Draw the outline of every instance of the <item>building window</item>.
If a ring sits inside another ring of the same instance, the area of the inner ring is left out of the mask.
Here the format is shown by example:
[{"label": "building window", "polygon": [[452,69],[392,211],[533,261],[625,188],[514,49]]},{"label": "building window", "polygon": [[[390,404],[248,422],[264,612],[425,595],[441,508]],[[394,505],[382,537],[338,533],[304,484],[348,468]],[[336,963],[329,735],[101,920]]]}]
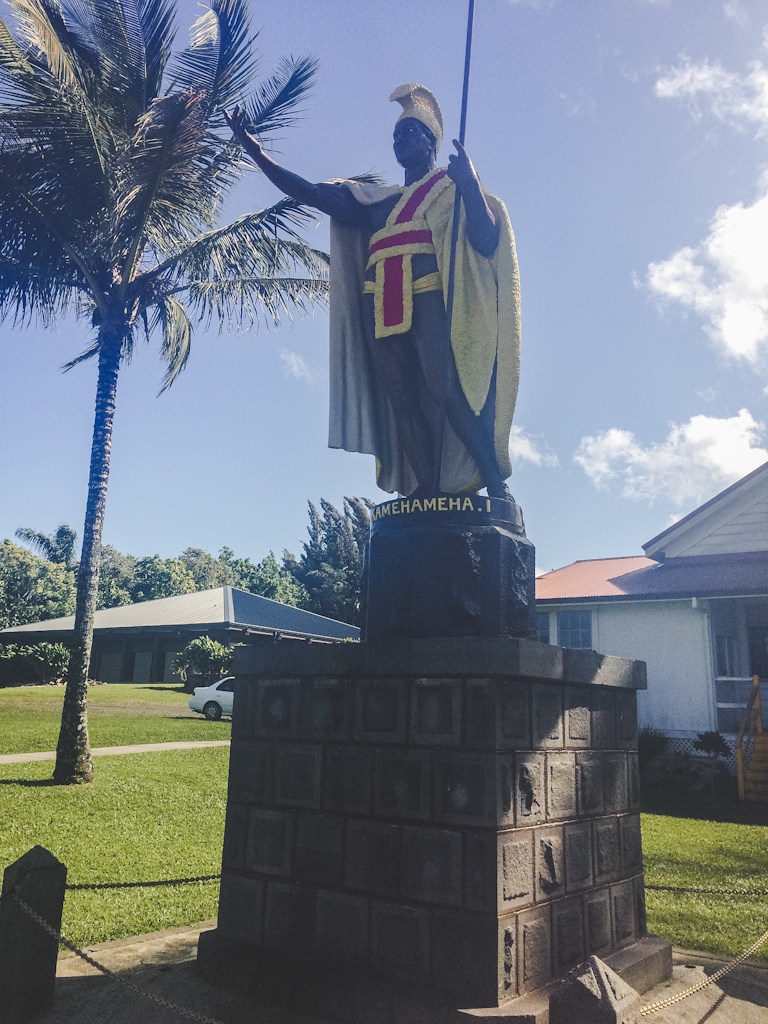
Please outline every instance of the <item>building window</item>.
[{"label": "building window", "polygon": [[718,678],[715,683],[715,688],[717,712],[717,728],[719,732],[726,734],[733,734],[737,733],[741,725],[753,687],[751,678],[730,678],[726,679]]},{"label": "building window", "polygon": [[736,638],[724,635],[716,635],[715,640],[716,662],[716,673],[718,677],[735,677],[737,673],[736,670]]},{"label": "building window", "polygon": [[592,636],[591,611],[562,611],[557,613],[557,625],[558,645],[565,648],[592,649]]},{"label": "building window", "polygon": [[550,612],[544,612],[542,613],[536,612],[536,640],[541,643],[550,644]]}]

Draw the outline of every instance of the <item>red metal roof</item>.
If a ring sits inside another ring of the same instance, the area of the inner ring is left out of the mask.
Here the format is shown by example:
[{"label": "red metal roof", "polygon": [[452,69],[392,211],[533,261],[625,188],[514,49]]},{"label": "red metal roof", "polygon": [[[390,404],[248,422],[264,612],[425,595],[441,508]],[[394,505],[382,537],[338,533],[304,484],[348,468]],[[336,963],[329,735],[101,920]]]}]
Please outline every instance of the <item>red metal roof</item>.
[{"label": "red metal roof", "polygon": [[581,560],[543,575],[536,580],[536,600],[580,598],[623,595],[627,592],[621,585],[621,577],[637,570],[657,565],[655,561],[644,556],[628,556],[616,558]]},{"label": "red metal roof", "polygon": [[768,596],[768,552],[705,555],[672,558],[661,564],[643,556],[579,561],[538,578],[536,582],[536,599],[543,602],[614,599],[618,600],[742,596]]}]

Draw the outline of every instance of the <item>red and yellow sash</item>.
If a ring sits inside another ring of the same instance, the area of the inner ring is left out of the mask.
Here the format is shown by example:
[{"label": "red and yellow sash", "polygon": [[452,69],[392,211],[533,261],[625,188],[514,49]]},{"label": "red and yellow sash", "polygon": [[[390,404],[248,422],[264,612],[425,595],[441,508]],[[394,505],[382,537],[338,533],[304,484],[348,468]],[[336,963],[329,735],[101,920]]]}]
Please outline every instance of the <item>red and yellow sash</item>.
[{"label": "red and yellow sash", "polygon": [[375,282],[365,281],[364,291],[374,293],[375,336],[379,338],[406,333],[412,326],[413,293],[443,289],[439,274],[431,274],[414,282],[412,272],[412,255],[417,254],[435,254],[432,234],[423,215],[425,210],[435,197],[435,188],[446,176],[446,170],[442,169],[432,174],[425,180],[406,190],[388,218],[384,228],[372,235],[370,242],[368,268],[375,267],[376,273]]}]

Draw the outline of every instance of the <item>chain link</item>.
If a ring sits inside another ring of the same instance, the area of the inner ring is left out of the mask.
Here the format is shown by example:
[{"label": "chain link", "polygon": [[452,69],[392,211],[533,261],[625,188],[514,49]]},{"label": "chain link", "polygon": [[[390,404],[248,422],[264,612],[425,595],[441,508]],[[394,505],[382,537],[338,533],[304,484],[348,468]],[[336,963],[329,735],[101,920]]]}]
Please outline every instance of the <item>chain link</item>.
[{"label": "chain link", "polygon": [[220,874],[211,874],[179,879],[151,881],[115,882],[93,883],[83,883],[67,884],[65,889],[76,891],[92,891],[108,889],[117,889],[147,887],[175,886],[186,884],[219,880],[221,876]]},{"label": "chain link", "polygon": [[[30,907],[15,890],[6,895],[12,897],[34,921],[61,944],[101,973],[145,998],[180,1015],[203,1024],[221,1024],[223,1023],[179,1006],[132,983],[101,964],[63,936]],[[768,929],[751,946],[708,978],[671,997],[642,1008],[640,1014],[644,1016],[657,1012],[682,1000],[718,981],[760,948],[768,939]],[[102,889],[169,886],[216,880],[221,876],[217,874],[180,879],[145,882],[101,883],[83,883],[66,885],[68,890],[98,890]],[[740,890],[736,889],[645,885],[648,890],[702,894],[753,896],[768,896],[768,889]]]},{"label": "chain link", "polygon": [[756,896],[768,896],[768,889],[738,889],[716,888],[690,887],[682,887],[659,885],[646,884],[644,889],[648,890],[700,894],[727,895]]},{"label": "chain link", "polygon": [[766,930],[761,937],[746,950],[732,961],[721,968],[708,978],[676,995],[642,1008],[640,1012],[641,1016],[649,1015],[674,1004],[705,988],[719,980],[746,959],[768,940],[768,930]]},{"label": "chain link", "polygon": [[222,1022],[194,1012],[188,1009],[179,1006],[129,981],[98,962],[79,947],[67,939],[30,907],[16,891],[12,890],[9,894],[35,922],[57,941],[98,971],[133,992],[177,1014],[202,1024],[222,1024]]}]

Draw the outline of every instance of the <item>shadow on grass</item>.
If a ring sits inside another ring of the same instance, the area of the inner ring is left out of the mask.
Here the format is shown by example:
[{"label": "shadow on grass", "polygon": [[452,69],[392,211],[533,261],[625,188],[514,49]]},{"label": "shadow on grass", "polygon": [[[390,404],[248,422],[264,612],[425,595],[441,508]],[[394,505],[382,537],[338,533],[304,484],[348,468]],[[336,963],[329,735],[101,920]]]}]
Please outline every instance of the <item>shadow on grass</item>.
[{"label": "shadow on grass", "polygon": [[179,684],[167,684],[149,685],[142,686],[142,689],[157,691],[165,693],[172,693],[183,694],[187,693],[191,695],[191,691],[185,690],[183,685]]},{"label": "shadow on grass", "polygon": [[[163,715],[165,716],[161,716],[167,720],[183,721],[187,722],[192,721],[196,721],[205,724],[210,724],[203,714],[199,712],[195,713],[193,712],[189,714]],[[225,718],[218,721],[222,722],[226,722],[231,725],[231,716],[225,716]]]},{"label": "shadow on grass", "polygon": [[641,811],[650,814],[725,823],[768,826],[768,803],[739,802],[737,783],[734,777],[728,780],[716,791],[698,793],[680,792],[667,788],[641,785]]},{"label": "shadow on grass", "polygon": [[0,779],[0,786],[42,787],[51,787],[58,784],[51,778],[39,779],[34,780],[26,779]]}]

